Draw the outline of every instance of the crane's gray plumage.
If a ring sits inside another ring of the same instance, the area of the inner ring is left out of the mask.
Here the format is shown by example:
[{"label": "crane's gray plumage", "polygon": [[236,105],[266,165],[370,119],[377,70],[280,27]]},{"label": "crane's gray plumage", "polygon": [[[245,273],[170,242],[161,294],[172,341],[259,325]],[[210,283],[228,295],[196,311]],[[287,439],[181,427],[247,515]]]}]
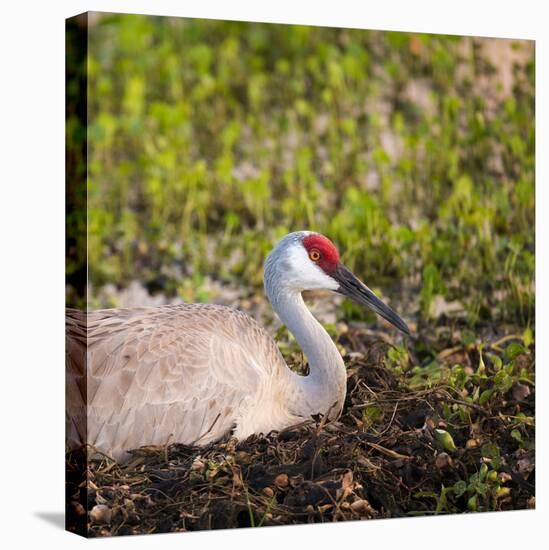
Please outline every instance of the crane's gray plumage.
[{"label": "crane's gray plumage", "polygon": [[339,283],[310,260],[303,242],[310,232],[298,232],[286,236],[269,255],[265,265],[265,290],[276,312],[294,335],[309,360],[310,372],[309,376],[300,376],[288,368],[273,339],[257,322],[241,311],[218,305],[188,304],[149,308],[100,310],[86,313],[67,309],[67,441],[71,448],[85,443],[120,460],[128,457],[126,451],[144,445],[164,445],[175,442],[202,445],[215,441],[231,431],[239,440],[255,433],[279,430],[320,413],[334,417],[340,413],[345,398],[346,374],[342,358],[330,337],[309,311],[300,295],[303,290],[321,288],[339,291]]}]

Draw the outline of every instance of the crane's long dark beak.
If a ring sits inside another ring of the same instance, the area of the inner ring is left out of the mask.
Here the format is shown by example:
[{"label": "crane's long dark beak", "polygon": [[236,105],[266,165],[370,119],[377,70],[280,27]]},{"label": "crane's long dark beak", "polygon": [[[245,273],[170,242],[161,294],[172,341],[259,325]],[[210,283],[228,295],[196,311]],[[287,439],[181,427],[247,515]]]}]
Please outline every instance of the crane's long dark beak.
[{"label": "crane's long dark beak", "polygon": [[403,332],[409,335],[410,331],[406,324],[390,307],[385,304],[363,283],[350,271],[340,263],[332,276],[340,285],[336,292],[349,297],[359,304],[364,305],[370,308]]}]

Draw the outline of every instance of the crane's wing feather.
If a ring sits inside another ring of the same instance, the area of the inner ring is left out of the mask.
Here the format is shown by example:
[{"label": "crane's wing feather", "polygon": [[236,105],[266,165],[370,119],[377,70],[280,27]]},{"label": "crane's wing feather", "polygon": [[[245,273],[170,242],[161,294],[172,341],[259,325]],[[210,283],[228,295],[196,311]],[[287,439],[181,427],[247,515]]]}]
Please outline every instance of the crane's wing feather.
[{"label": "crane's wing feather", "polygon": [[[220,306],[192,304],[130,310],[103,310],[87,313],[87,379],[85,400],[87,404],[87,442],[99,449],[118,458],[123,458],[126,450],[149,444],[160,445],[174,442],[203,444],[221,437],[233,427],[239,410],[269,382],[281,359],[275,344],[262,328],[243,312]],[[82,366],[74,366],[82,359],[82,352],[77,359],[70,355],[75,345],[69,344],[67,365],[74,371],[82,373]],[[74,336],[82,335],[81,322],[68,312],[71,326],[77,326]],[[74,334],[68,328],[69,340]]]}]

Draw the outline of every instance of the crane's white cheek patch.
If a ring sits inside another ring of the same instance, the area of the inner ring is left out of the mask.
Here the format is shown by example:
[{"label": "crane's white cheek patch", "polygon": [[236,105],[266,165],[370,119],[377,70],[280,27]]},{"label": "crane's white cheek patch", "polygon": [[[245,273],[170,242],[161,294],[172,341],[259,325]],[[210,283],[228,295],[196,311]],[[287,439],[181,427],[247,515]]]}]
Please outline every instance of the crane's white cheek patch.
[{"label": "crane's white cheek patch", "polygon": [[293,286],[300,290],[308,290],[319,289],[336,290],[339,288],[339,284],[336,280],[329,276],[317,265],[310,260],[304,247],[299,243],[294,246],[289,252],[288,259],[288,271],[287,276],[291,281]]}]

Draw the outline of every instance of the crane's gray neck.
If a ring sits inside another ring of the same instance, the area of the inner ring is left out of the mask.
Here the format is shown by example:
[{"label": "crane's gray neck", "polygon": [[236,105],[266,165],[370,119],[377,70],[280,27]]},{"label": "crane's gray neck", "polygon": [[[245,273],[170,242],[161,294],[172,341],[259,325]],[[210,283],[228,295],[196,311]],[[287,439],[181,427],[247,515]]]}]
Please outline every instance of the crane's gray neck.
[{"label": "crane's gray neck", "polygon": [[267,294],[274,309],[282,321],[293,334],[308,359],[310,374],[306,376],[299,376],[293,372],[291,377],[301,391],[303,399],[303,416],[320,413],[325,414],[330,413],[331,418],[338,415],[343,405],[346,391],[346,370],[341,356],[334,343],[326,331],[310,312],[303,300],[301,291],[284,289],[279,290],[266,285]]}]

